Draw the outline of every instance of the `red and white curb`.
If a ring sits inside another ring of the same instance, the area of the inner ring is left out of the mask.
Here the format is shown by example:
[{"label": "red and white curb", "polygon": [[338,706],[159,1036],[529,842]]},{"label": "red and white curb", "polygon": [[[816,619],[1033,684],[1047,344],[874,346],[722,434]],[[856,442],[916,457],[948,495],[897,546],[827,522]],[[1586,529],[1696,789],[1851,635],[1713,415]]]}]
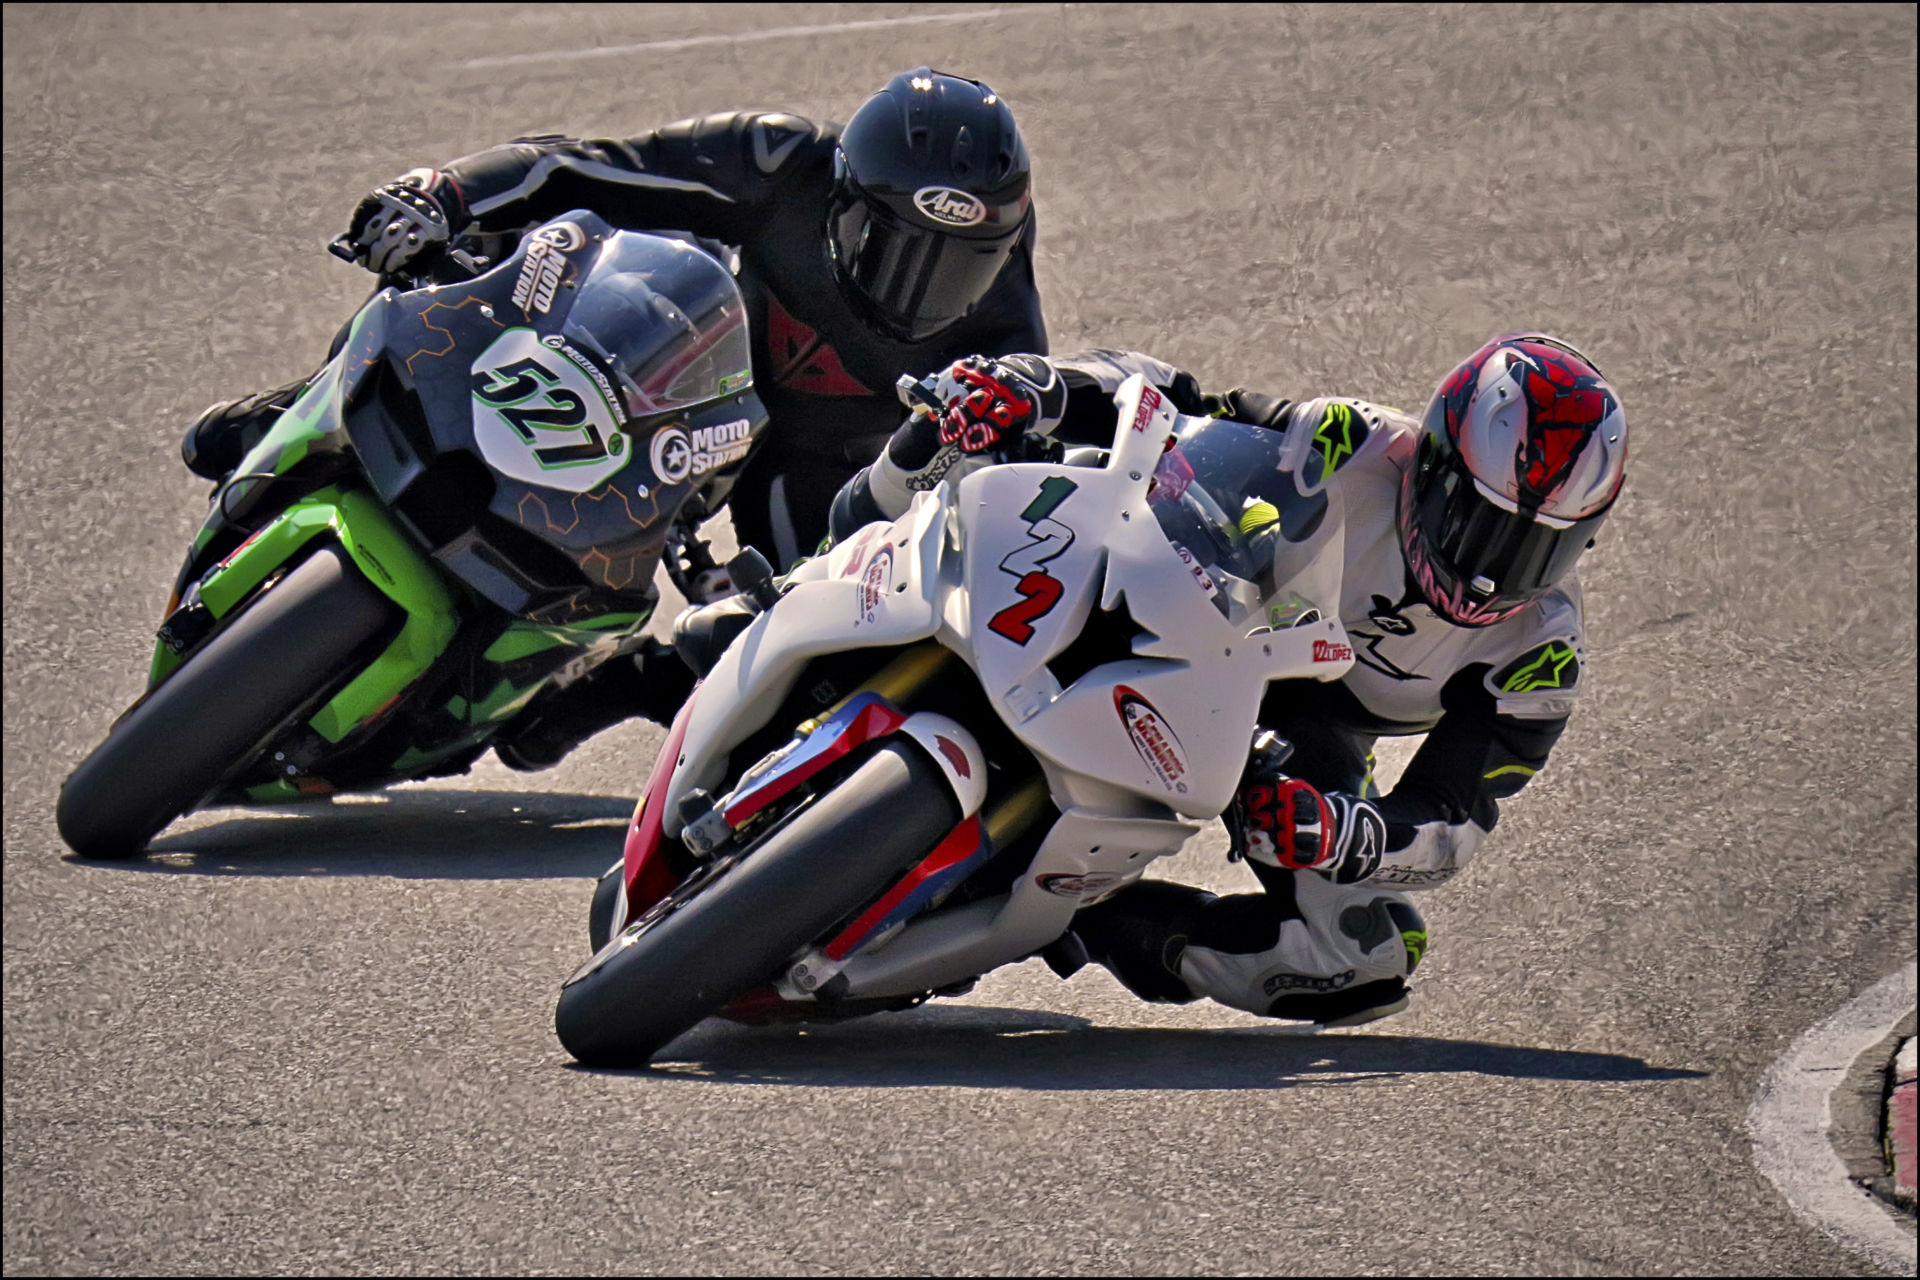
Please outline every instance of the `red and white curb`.
[{"label": "red and white curb", "polygon": [[1886,1123],[1886,1145],[1896,1190],[1901,1194],[1911,1197],[1916,1195],[1916,1175],[1920,1173],[1920,1151],[1916,1150],[1916,1087],[1916,1039],[1909,1038],[1902,1046],[1895,1060],[1893,1088],[1889,1098]]},{"label": "red and white curb", "polygon": [[1882,1270],[1901,1275],[1916,1275],[1915,1237],[1882,1202],[1852,1181],[1830,1141],[1830,1096],[1859,1055],[1888,1037],[1902,1017],[1915,1008],[1919,971],[1911,964],[1885,977],[1830,1016],[1803,1032],[1766,1073],[1747,1117],[1757,1167],[1775,1184],[1794,1212],[1847,1249],[1866,1258]]}]

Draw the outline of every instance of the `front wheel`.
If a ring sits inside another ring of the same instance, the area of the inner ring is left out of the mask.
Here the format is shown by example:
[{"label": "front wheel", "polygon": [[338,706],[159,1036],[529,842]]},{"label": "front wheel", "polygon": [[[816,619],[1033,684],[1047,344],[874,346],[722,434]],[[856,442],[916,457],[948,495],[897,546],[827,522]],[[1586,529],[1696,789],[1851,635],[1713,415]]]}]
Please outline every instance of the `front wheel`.
[{"label": "front wheel", "polygon": [[561,990],[555,1026],[562,1044],[584,1065],[603,1067],[642,1066],[667,1043],[749,990],[774,978],[783,963],[881,892],[940,841],[959,821],[958,806],[941,770],[911,741],[889,741],[817,802],[803,809],[732,869],[676,909],[638,923],[612,941]]},{"label": "front wheel", "polygon": [[316,552],[265,593],[114,726],[106,739],[63,783],[55,816],[63,840],[83,858],[124,858],[139,855],[153,835],[190,808],[349,669],[350,660],[384,633],[395,612],[392,604],[351,565],[344,550],[331,545]]}]

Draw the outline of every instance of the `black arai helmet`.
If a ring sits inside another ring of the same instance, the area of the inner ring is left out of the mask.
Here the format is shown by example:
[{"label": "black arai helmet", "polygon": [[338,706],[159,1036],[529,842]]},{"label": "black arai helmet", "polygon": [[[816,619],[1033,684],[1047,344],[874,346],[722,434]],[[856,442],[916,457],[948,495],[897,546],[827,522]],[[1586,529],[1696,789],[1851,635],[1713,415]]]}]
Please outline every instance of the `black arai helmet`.
[{"label": "black arai helmet", "polygon": [[1026,148],[1007,105],[985,84],[923,68],[898,75],[856,112],[839,137],[828,229],[835,270],[843,287],[895,334],[910,341],[924,339],[957,321],[987,293],[1027,226],[1030,207],[1030,168]]}]

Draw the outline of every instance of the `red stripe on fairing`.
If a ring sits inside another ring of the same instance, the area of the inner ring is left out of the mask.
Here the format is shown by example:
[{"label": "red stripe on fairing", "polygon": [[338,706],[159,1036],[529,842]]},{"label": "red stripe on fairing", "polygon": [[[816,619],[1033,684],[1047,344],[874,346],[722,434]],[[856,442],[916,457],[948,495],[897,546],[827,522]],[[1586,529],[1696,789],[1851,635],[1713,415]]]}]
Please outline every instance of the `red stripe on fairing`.
[{"label": "red stripe on fairing", "polygon": [[965,861],[980,849],[981,833],[978,815],[970,815],[939,844],[935,850],[825,948],[826,956],[835,961],[843,959],[896,907],[929,879]]},{"label": "red stripe on fairing", "polygon": [[662,816],[666,792],[690,724],[691,712],[699,693],[697,689],[677,714],[630,822],[624,848],[627,907],[626,919],[616,923],[616,932],[670,892],[677,882],[660,852],[662,841]]},{"label": "red stripe on fairing", "polygon": [[876,697],[855,715],[833,740],[816,748],[809,742],[805,748],[806,754],[727,808],[723,814],[729,826],[736,826],[823,769],[871,740],[892,733],[907,717]]}]

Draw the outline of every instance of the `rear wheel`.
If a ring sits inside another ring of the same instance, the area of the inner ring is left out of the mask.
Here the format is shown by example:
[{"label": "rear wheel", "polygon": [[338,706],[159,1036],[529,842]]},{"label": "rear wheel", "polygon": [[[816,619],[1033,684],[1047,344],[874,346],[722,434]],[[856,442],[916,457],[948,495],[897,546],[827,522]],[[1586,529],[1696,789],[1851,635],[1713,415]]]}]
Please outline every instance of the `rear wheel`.
[{"label": "rear wheel", "polygon": [[909,740],[887,742],[840,783],[694,897],[617,937],[562,988],[555,1025],[563,1045],[583,1064],[602,1067],[641,1066],[668,1042],[749,990],[774,978],[781,965],[856,909],[871,901],[941,840],[959,821],[958,806],[939,767]]},{"label": "rear wheel", "polygon": [[353,657],[382,634],[394,616],[394,606],[353,567],[342,549],[331,545],[318,551],[246,607],[244,612],[114,725],[107,738],[64,782],[57,806],[57,824],[64,841],[84,858],[124,858],[139,855],[153,835],[188,810],[295,715],[310,706],[346,672]]}]

